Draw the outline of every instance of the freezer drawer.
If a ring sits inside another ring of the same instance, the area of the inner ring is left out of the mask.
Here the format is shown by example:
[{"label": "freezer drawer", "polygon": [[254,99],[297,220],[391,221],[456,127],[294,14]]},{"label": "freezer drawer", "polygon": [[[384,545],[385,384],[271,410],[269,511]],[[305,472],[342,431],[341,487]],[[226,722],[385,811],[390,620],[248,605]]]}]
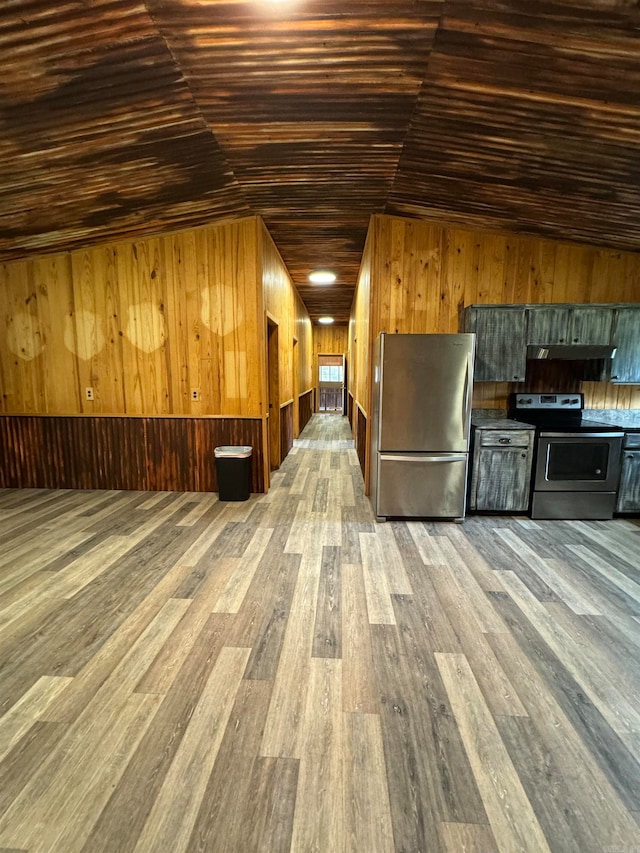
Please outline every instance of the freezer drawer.
[{"label": "freezer drawer", "polygon": [[378,474],[376,512],[377,518],[402,517],[464,518],[468,454],[388,454],[378,453]]}]

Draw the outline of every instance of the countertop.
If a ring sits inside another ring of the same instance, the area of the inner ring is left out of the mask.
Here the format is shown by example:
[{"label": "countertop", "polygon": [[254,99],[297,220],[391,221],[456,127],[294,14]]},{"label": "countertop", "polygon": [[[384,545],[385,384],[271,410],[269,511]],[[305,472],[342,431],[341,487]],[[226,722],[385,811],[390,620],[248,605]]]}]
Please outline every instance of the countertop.
[{"label": "countertop", "polygon": [[472,416],[471,420],[472,426],[487,429],[509,430],[536,429],[533,425],[514,420],[507,417],[506,411],[498,409],[477,409],[472,411]]},{"label": "countertop", "polygon": [[640,431],[640,409],[585,409],[583,412],[583,419],[597,421],[620,427],[626,430]]},{"label": "countertop", "polygon": [[[640,409],[583,409],[583,419],[605,423],[622,428],[629,431],[640,431]],[[514,420],[508,418],[505,410],[499,409],[473,409],[471,421],[473,426],[491,429],[535,429],[533,425]]]}]

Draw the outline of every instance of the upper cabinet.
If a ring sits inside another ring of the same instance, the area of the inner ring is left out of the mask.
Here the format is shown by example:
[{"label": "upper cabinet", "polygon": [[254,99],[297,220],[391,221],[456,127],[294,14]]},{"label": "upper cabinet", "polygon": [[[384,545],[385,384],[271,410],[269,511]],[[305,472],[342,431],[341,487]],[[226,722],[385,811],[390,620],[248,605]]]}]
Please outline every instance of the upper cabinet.
[{"label": "upper cabinet", "polygon": [[533,305],[473,305],[465,308],[463,318],[463,331],[477,333],[475,381],[524,381],[526,369],[526,348],[528,344],[593,345],[613,345],[617,347],[611,370],[611,383],[640,384],[640,305],[537,304]]},{"label": "upper cabinet", "polygon": [[617,348],[613,360],[611,375],[611,382],[618,383],[640,384],[640,305],[636,306],[620,306],[615,309],[612,342]]},{"label": "upper cabinet", "polygon": [[527,344],[578,344],[605,345],[610,343],[613,323],[613,309],[600,306],[539,305],[527,307]]},{"label": "upper cabinet", "polygon": [[577,344],[608,345],[611,341],[614,311],[610,308],[601,306],[584,306],[580,305],[572,308],[570,312],[570,318],[568,342]]},{"label": "upper cabinet", "polygon": [[524,381],[526,366],[526,351],[523,347],[525,328],[525,311],[523,306],[490,306],[488,310],[483,306],[471,306],[465,310],[463,320],[464,332],[476,332],[476,354],[474,376],[476,381]]}]

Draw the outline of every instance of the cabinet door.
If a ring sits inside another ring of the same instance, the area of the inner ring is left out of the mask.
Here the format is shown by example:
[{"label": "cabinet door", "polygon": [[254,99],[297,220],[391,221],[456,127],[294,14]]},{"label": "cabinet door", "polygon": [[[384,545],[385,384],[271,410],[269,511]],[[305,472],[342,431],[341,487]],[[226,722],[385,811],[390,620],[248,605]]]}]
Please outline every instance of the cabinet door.
[{"label": "cabinet door", "polygon": [[525,315],[524,308],[505,308],[490,306],[473,306],[465,310],[465,331],[476,333],[476,355],[474,377],[475,381],[524,381],[526,368],[526,349],[524,343]]},{"label": "cabinet door", "polygon": [[568,343],[570,310],[568,306],[546,305],[532,307],[527,310],[527,344],[563,344]]},{"label": "cabinet door", "polygon": [[509,511],[527,511],[529,500],[530,468],[530,454],[522,448],[478,448],[476,455],[476,494],[475,509],[480,510]]},{"label": "cabinet door", "polygon": [[600,345],[609,345],[611,340],[613,321],[613,310],[605,307],[583,306],[575,306],[571,309],[570,318],[568,343],[574,343]]},{"label": "cabinet door", "polygon": [[542,305],[530,307],[527,312],[527,344],[597,344],[606,345],[610,344],[613,321],[613,310],[602,306],[562,305]]},{"label": "cabinet door", "polygon": [[611,381],[615,383],[640,383],[640,305],[615,309],[613,341],[617,348],[613,361],[611,375]]},{"label": "cabinet door", "polygon": [[636,512],[640,511],[640,450],[624,450],[622,457],[622,472],[616,508],[618,512]]}]

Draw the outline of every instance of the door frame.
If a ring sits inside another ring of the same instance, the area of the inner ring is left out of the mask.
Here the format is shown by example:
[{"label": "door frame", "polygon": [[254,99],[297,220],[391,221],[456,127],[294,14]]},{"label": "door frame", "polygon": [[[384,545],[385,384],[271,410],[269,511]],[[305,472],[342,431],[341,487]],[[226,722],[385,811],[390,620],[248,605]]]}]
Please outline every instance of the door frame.
[{"label": "door frame", "polygon": [[320,404],[320,396],[321,392],[319,374],[322,363],[322,359],[330,359],[335,366],[340,358],[341,361],[342,371],[342,381],[340,397],[341,403],[340,408],[335,410],[329,410],[333,413],[344,416],[346,413],[346,402],[345,398],[346,380],[346,357],[345,353],[318,353],[316,363],[317,373],[315,379],[316,390],[317,389],[315,410],[321,413]]},{"label": "door frame", "polygon": [[266,322],[266,348],[268,405],[267,414],[268,427],[267,431],[268,439],[267,447],[270,471],[278,470],[281,463],[280,410],[279,387],[279,324],[267,311]]}]

